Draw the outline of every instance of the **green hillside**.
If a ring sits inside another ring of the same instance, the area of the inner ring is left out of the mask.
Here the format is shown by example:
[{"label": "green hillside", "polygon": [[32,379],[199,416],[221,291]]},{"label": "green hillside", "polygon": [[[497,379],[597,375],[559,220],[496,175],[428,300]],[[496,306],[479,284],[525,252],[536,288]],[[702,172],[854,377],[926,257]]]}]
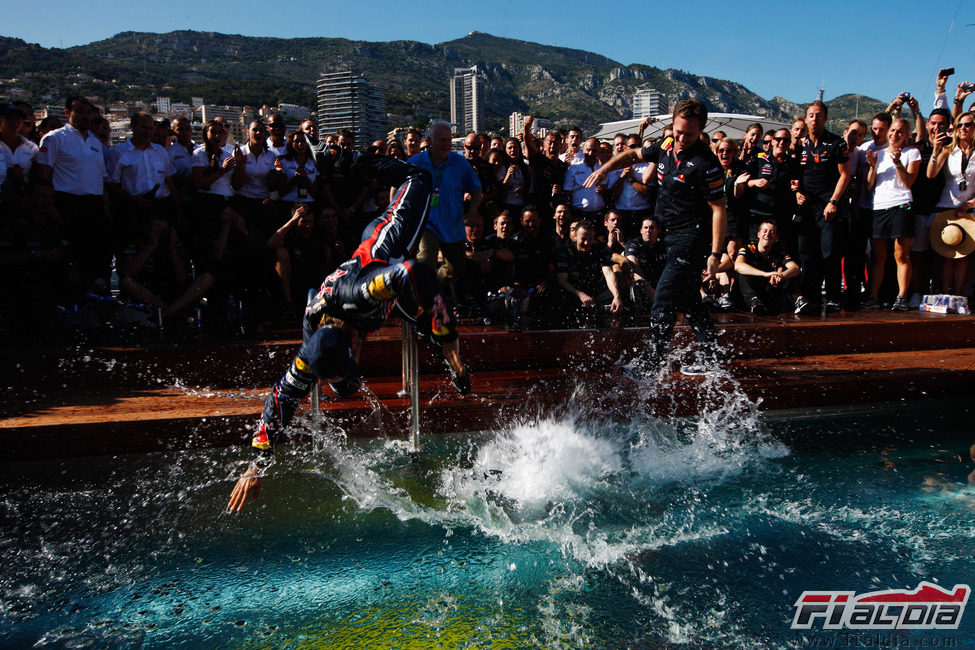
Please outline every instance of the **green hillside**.
[{"label": "green hillside", "polygon": [[[647,86],[665,92],[670,102],[693,95],[704,99],[712,111],[758,114],[788,121],[798,107],[780,98],[765,100],[738,83],[640,64],[625,65],[592,52],[549,46],[473,32],[457,40],[431,45],[414,41],[369,42],[332,38],[281,39],[179,30],[164,34],[124,32],[109,39],[66,49],[49,49],[14,38],[0,37],[0,78],[7,79],[0,87],[0,95],[9,96],[14,88],[35,104],[58,102],[69,94],[85,94],[106,102],[121,100],[152,101],[156,95],[170,96],[174,101],[188,101],[191,96],[203,96],[208,103],[261,105],[286,102],[315,107],[315,83],[320,72],[351,69],[386,88],[387,109],[397,121],[424,123],[431,117],[449,117],[449,80],[455,67],[479,66],[486,78],[486,118],[491,129],[504,129],[511,111],[531,112],[563,124],[576,123],[591,131],[600,122],[630,118],[633,92]],[[840,98],[830,117],[846,117],[852,110],[845,98]],[[880,102],[860,97],[860,109]]]}]

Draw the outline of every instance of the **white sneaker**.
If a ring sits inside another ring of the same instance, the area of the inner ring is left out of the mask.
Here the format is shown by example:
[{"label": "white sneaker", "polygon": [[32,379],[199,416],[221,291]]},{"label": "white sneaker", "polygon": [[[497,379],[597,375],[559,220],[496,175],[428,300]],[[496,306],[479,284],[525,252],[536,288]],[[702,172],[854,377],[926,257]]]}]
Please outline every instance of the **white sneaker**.
[{"label": "white sneaker", "polygon": [[908,305],[911,309],[919,309],[922,301],[922,296],[916,292],[911,295]]}]

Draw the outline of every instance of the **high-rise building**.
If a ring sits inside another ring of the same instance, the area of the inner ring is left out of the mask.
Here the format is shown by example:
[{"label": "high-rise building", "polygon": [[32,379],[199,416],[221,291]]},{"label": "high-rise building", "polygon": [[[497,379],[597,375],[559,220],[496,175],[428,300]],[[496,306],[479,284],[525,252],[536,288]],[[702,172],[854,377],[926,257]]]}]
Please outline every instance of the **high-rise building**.
[{"label": "high-rise building", "polygon": [[169,97],[156,96],[156,111],[158,114],[167,115],[171,112],[171,102]]},{"label": "high-rise building", "polygon": [[299,105],[287,103],[281,103],[278,107],[278,111],[287,121],[300,123],[300,122],[311,117],[311,109]]},{"label": "high-rise building", "polygon": [[201,121],[205,123],[210,120],[218,118],[222,118],[230,134],[229,141],[239,143],[246,142],[244,125],[245,119],[242,106],[220,106],[208,104],[204,104],[201,108]]},{"label": "high-rise building", "polygon": [[451,123],[455,126],[457,134],[462,136],[470,131],[481,132],[484,128],[484,80],[476,66],[469,68],[455,68],[450,88]]},{"label": "high-rise building", "polygon": [[192,118],[193,114],[191,106],[188,104],[180,102],[171,102],[170,107],[170,114],[173,116],[183,116],[188,118]]},{"label": "high-rise building", "polygon": [[666,96],[654,88],[638,90],[635,94],[633,100],[633,119],[642,119],[647,117],[667,114],[668,110],[668,106]]},{"label": "high-rise building", "polygon": [[348,129],[353,132],[355,146],[361,146],[375,140],[386,138],[387,124],[384,89],[349,71],[324,73],[319,78],[317,90],[317,113],[320,135],[334,133],[340,129]]},{"label": "high-rise building", "polygon": [[[523,133],[525,116],[519,112],[512,112],[509,117],[509,135],[514,138]],[[554,123],[550,120],[542,118],[535,118],[533,121],[533,132],[540,138],[544,138],[547,133],[554,128]]]}]

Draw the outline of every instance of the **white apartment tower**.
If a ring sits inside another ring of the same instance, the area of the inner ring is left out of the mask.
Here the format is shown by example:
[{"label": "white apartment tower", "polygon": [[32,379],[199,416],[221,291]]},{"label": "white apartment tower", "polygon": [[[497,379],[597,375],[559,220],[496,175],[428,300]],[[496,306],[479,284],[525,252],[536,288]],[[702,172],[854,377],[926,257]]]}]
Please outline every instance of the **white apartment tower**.
[{"label": "white apartment tower", "polygon": [[[519,112],[512,112],[509,117],[509,127],[508,134],[512,137],[516,137],[523,133],[525,116]],[[533,132],[540,138],[544,138],[548,132],[554,128],[554,123],[550,120],[542,118],[535,118],[533,122]]]},{"label": "white apartment tower", "polygon": [[471,131],[480,132],[485,128],[484,119],[484,80],[476,66],[469,68],[455,68],[450,88],[451,123],[456,127],[458,135],[462,136]]},{"label": "white apartment tower", "polygon": [[633,119],[641,119],[652,116],[663,115],[668,113],[668,105],[665,95],[654,88],[638,90],[635,94],[633,100]]},{"label": "white apartment tower", "polygon": [[343,129],[353,131],[355,146],[361,146],[377,139],[385,140],[388,131],[384,89],[369,82],[361,76],[350,71],[323,73],[319,78],[317,89],[317,112],[319,131],[322,136]]}]

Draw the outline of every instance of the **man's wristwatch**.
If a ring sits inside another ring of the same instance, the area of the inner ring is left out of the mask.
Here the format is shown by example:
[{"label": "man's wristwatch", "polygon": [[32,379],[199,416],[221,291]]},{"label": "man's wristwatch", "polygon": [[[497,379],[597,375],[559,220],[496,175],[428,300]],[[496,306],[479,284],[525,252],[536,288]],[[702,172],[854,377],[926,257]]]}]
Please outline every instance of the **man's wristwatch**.
[{"label": "man's wristwatch", "polygon": [[713,252],[713,250],[710,254],[710,256],[716,258],[716,259],[720,259],[722,256],[722,252]]},{"label": "man's wristwatch", "polygon": [[829,203],[835,206],[838,206],[838,201],[834,199],[830,199],[829,202]]}]

